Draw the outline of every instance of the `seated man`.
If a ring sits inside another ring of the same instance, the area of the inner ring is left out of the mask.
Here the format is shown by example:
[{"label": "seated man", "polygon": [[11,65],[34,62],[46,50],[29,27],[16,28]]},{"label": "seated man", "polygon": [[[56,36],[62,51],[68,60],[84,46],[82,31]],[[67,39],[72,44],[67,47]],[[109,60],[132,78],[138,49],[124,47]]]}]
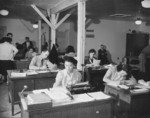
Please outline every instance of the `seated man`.
[{"label": "seated man", "polygon": [[54,83],[53,87],[68,87],[75,84],[80,82],[81,80],[81,76],[80,72],[79,72],[75,69],[74,68],[77,63],[77,59],[76,61],[73,57],[67,57],[67,56],[63,59],[65,60],[64,65],[65,63],[65,69],[62,70],[58,72],[57,76],[56,77],[55,83]]},{"label": "seated man", "polygon": [[98,60],[94,57],[96,53],[95,49],[90,49],[89,52],[89,57],[88,57],[86,61],[85,59],[85,66],[92,67],[94,66],[94,62],[93,64],[94,60]]},{"label": "seated man", "polygon": [[52,64],[47,58],[49,54],[49,51],[47,49],[43,49],[41,54],[32,58],[31,63],[30,61],[29,69],[43,69],[41,70],[45,69],[49,69],[52,70],[57,68],[57,65],[56,64]]},{"label": "seated man", "polygon": [[104,82],[108,83],[117,84],[115,85],[124,84],[129,84],[131,85],[136,84],[136,80],[135,79],[131,74],[130,70],[128,69],[130,68],[124,65],[120,64],[118,65],[114,65],[110,66],[105,75],[103,79]]}]

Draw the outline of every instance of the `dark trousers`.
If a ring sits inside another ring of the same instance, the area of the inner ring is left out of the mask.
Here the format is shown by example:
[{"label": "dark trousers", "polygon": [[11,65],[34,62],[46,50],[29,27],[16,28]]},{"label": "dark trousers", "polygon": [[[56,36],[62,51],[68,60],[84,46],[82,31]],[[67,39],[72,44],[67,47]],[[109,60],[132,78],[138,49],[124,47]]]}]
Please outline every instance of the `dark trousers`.
[{"label": "dark trousers", "polygon": [[2,74],[3,75],[5,80],[4,81],[8,80],[7,79],[7,70],[11,70],[14,69],[14,65],[13,61],[9,60],[0,60],[0,74]]},{"label": "dark trousers", "polygon": [[148,59],[147,58],[145,67],[146,73],[146,81],[150,81],[150,59]]}]

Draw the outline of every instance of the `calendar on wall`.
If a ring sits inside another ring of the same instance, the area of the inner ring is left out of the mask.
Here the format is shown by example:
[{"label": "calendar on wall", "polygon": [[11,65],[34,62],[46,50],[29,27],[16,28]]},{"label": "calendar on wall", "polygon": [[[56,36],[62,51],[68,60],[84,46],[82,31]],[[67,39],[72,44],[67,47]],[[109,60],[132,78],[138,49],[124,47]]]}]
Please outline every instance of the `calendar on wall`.
[{"label": "calendar on wall", "polygon": [[0,26],[0,39],[5,36],[6,32],[6,26]]}]

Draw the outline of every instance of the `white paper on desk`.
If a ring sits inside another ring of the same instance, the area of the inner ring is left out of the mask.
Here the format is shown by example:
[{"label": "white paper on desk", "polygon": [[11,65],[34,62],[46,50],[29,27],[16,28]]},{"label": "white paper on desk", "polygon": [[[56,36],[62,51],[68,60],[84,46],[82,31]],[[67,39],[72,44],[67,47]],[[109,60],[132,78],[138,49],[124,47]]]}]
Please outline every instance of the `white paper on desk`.
[{"label": "white paper on desk", "polygon": [[65,94],[69,92],[66,88],[67,87],[55,87],[48,89],[52,92],[60,92],[65,93]]},{"label": "white paper on desk", "polygon": [[146,89],[150,89],[150,86],[146,86],[141,84],[138,84],[134,86],[137,88],[141,88],[141,89],[145,88]]},{"label": "white paper on desk", "polygon": [[35,72],[40,73],[47,73],[51,71],[47,70],[38,70]]},{"label": "white paper on desk", "polygon": [[125,90],[129,89],[129,87],[125,85],[118,85],[118,87],[120,87],[122,89],[127,89]]},{"label": "white paper on desk", "polygon": [[149,91],[150,90],[146,89],[142,88],[144,89],[135,89],[130,92],[134,93],[144,93]]},{"label": "white paper on desk", "polygon": [[87,80],[86,82],[82,82],[74,84],[77,86],[79,86],[82,85],[80,86],[85,85],[89,85],[89,82]]},{"label": "white paper on desk", "polygon": [[25,73],[28,75],[34,75],[39,74],[34,70],[29,70]]},{"label": "white paper on desk", "polygon": [[11,72],[11,77],[26,77],[26,73],[15,72]]},{"label": "white paper on desk", "polygon": [[87,94],[96,100],[107,99],[111,97],[112,96],[107,95],[102,92],[90,92],[92,93],[87,93]]},{"label": "white paper on desk", "polygon": [[66,94],[70,92],[65,88],[63,87],[53,87],[55,88],[50,88],[49,92],[46,94],[49,95],[50,98],[55,102],[64,102],[72,99]]},{"label": "white paper on desk", "polygon": [[49,92],[49,90],[47,89],[39,89],[37,90],[36,90],[31,91],[35,94],[44,92],[45,93]]},{"label": "white paper on desk", "polygon": [[84,102],[93,101],[96,100],[85,93],[83,94],[78,94],[74,95],[74,101],[79,102]]}]

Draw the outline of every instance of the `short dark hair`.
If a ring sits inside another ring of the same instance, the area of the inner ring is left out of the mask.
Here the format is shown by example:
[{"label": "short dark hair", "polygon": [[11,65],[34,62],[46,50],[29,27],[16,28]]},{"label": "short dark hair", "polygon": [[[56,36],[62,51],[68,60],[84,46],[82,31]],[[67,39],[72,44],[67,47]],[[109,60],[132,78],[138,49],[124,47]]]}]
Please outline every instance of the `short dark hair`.
[{"label": "short dark hair", "polygon": [[77,60],[72,57],[66,56],[64,57],[64,61],[70,62],[74,64],[75,65],[77,65]]},{"label": "short dark hair", "polygon": [[42,48],[42,52],[45,52],[49,50],[45,47],[46,48]]},{"label": "short dark hair", "polygon": [[12,42],[12,38],[8,37],[3,37],[2,40],[2,42],[6,42],[11,43]]},{"label": "short dark hair", "polygon": [[70,45],[65,49],[66,53],[74,52],[75,54],[75,50],[73,46]]},{"label": "short dark hair", "polygon": [[13,36],[13,34],[11,33],[7,33],[6,37],[7,36],[9,35]]},{"label": "short dark hair", "polygon": [[96,55],[96,50],[95,49],[91,49],[90,48],[89,53],[95,53]]}]

